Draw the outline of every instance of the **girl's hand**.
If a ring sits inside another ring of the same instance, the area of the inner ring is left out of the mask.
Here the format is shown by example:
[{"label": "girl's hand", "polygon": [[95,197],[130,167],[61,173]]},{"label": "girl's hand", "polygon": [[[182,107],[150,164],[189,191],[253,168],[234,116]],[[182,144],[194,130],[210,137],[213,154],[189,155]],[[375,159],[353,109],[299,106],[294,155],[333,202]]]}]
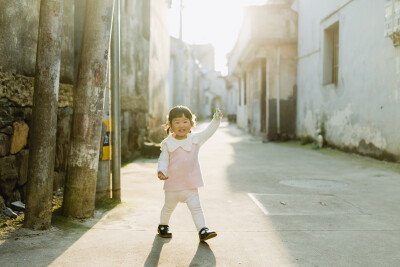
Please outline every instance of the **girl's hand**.
[{"label": "girl's hand", "polygon": [[158,178],[161,180],[165,180],[169,178],[167,177],[166,177],[160,170],[158,173]]},{"label": "girl's hand", "polygon": [[[223,115],[220,109],[218,108],[216,108],[216,111],[214,117],[217,119],[222,119]],[[218,112],[218,117],[217,115]]]},{"label": "girl's hand", "polygon": [[220,109],[218,109],[219,118],[222,118],[223,116],[223,115]]}]

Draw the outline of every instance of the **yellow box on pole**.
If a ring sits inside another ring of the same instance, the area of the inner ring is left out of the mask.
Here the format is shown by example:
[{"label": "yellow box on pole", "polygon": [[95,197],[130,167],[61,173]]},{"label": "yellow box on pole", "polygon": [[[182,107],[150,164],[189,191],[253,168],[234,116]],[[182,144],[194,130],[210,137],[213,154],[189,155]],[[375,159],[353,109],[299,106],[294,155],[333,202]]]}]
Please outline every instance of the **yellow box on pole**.
[{"label": "yellow box on pole", "polygon": [[107,160],[111,160],[111,143],[110,136],[111,129],[110,125],[111,125],[110,119],[106,120],[103,120],[103,123],[105,123],[107,127],[106,133],[104,137],[103,148],[102,146],[103,152],[102,160],[104,161]]}]

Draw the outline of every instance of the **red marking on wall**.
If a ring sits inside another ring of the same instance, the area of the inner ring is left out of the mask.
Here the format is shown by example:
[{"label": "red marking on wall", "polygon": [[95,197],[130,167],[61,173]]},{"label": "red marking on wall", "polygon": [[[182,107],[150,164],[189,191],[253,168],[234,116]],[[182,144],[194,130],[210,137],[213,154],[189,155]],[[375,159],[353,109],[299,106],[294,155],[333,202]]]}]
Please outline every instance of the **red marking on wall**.
[{"label": "red marking on wall", "polygon": [[95,86],[97,87],[101,87],[102,81],[101,66],[102,65],[98,66],[95,70],[95,75],[94,73],[95,79]]}]

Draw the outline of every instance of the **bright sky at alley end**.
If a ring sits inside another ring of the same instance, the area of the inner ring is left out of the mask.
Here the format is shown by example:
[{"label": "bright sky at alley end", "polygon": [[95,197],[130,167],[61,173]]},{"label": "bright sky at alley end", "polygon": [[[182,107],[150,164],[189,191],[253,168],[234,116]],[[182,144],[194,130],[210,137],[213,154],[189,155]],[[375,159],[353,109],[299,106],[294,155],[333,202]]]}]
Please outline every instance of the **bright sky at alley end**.
[{"label": "bright sky at alley end", "polygon": [[[215,49],[215,68],[223,74],[227,74],[226,59],[226,54],[231,51],[237,39],[240,29],[243,17],[243,7],[251,5],[260,5],[265,4],[268,0],[183,0],[183,41],[192,44],[204,44],[211,43]],[[170,34],[174,37],[179,38],[179,20],[180,0],[172,0],[172,5],[169,11],[169,26]]]}]

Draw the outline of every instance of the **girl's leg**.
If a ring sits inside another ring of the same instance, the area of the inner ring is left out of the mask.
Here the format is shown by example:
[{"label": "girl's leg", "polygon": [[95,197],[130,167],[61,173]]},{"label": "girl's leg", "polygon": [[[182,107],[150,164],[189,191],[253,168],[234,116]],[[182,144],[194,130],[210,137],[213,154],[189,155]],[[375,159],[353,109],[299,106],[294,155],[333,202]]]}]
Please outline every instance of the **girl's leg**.
[{"label": "girl's leg", "polygon": [[179,202],[179,199],[178,192],[172,191],[165,191],[165,203],[161,211],[160,220],[160,225],[168,225],[169,223],[170,218],[174,210]]},{"label": "girl's leg", "polygon": [[197,188],[196,190],[187,190],[186,198],[184,202],[185,202],[190,210],[195,224],[197,229],[197,231],[199,231],[206,226],[203,211],[201,206],[199,196]]}]

